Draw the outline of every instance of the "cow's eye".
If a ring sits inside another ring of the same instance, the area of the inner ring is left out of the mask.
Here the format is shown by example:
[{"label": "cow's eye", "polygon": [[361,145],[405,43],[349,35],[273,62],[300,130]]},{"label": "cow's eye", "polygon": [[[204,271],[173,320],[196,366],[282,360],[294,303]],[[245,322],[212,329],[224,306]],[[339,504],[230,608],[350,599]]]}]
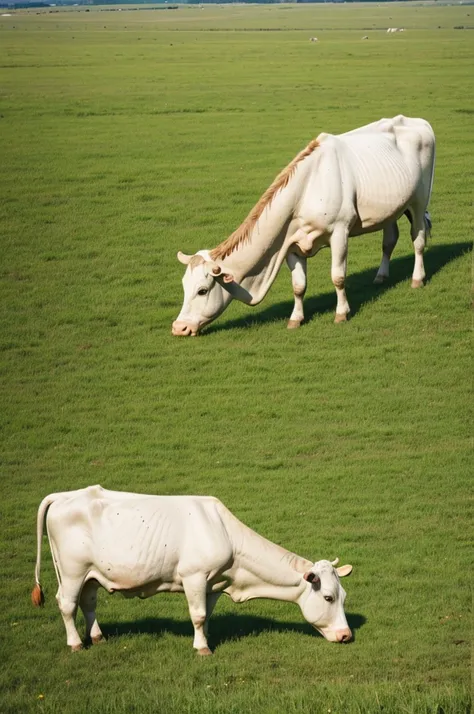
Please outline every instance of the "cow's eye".
[{"label": "cow's eye", "polygon": [[202,288],[198,290],[198,295],[203,296],[207,294],[208,293],[208,289],[204,288]]},{"label": "cow's eye", "polygon": [[334,602],[334,598],[332,596],[328,595],[326,596],[324,596],[324,598],[327,602],[331,603]]}]

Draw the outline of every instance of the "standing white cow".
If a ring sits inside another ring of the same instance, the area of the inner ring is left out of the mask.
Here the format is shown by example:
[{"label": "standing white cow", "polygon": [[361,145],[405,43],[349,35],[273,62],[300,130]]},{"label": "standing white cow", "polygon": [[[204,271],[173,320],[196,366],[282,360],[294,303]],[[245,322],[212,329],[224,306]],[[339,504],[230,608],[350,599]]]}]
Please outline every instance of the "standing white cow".
[{"label": "standing white cow", "polygon": [[254,598],[269,598],[297,603],[307,621],[329,641],[346,642],[352,637],[344,612],[345,591],[338,580],[352,571],[352,566],[334,567],[337,563],[324,560],[312,563],[265,539],[239,521],[219,500],[211,497],[189,496],[154,496],[105,490],[98,485],[79,490],[49,495],[40,504],[37,520],[37,558],[32,602],[39,607],[44,601],[40,580],[41,543],[45,519],[59,587],[56,598],[66,627],[67,643],[74,652],[83,646],[75,625],[76,608],[81,607],[86,621],[86,637],[96,643],[104,639],[95,615],[98,586],[102,586],[111,593],[119,591],[127,597],[146,598],[163,591],[185,593],[194,630],[194,648],[202,655],[211,654],[207,641],[208,620],[219,596],[224,593],[239,603]]},{"label": "standing white cow", "polygon": [[428,121],[400,116],[384,119],[340,135],[320,134],[279,174],[238,229],[222,243],[212,250],[200,250],[194,255],[178,254],[178,259],[187,266],[183,280],[184,300],[181,312],[172,327],[172,333],[179,336],[196,335],[200,329],[221,314],[234,297],[253,306],[263,301],[285,259],[291,271],[295,303],[288,327],[298,327],[304,319],[303,300],[306,289],[306,260],[325,246],[330,246],[332,255],[331,277],[337,293],[336,322],[345,321],[350,310],[345,291],[346,264],[349,237],[383,229],[383,258],[374,282],[381,283],[388,277],[389,261],[398,238],[397,220],[403,213],[409,217],[415,256],[412,287],[422,286],[424,278],[423,253],[430,224],[426,212],[432,188],[435,153],[435,136]]}]

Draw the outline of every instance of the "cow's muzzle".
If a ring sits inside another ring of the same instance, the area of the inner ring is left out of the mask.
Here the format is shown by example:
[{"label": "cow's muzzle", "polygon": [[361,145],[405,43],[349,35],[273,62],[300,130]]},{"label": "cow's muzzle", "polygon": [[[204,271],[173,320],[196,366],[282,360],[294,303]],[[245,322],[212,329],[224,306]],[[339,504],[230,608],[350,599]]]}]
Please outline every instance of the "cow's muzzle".
[{"label": "cow's muzzle", "polygon": [[336,641],[340,643],[344,643],[349,642],[352,638],[352,634],[351,629],[347,628],[345,629],[336,631]]},{"label": "cow's muzzle", "polygon": [[323,635],[325,639],[331,642],[344,643],[349,642],[352,638],[352,633],[349,627],[342,629],[335,630],[315,627]]},{"label": "cow's muzzle", "polygon": [[172,325],[172,334],[175,336],[197,336],[199,328],[196,324],[189,323],[185,321],[175,320]]}]

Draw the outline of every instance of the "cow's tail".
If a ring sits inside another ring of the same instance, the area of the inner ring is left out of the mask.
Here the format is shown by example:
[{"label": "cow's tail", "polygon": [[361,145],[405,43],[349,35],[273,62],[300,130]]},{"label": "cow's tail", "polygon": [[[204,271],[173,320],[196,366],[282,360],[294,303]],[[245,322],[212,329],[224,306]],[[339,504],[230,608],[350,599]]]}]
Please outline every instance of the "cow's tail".
[{"label": "cow's tail", "polygon": [[428,210],[426,210],[424,216],[425,226],[425,230],[426,238],[431,237],[432,223],[431,215],[430,214]]},{"label": "cow's tail", "polygon": [[46,514],[49,507],[57,498],[58,494],[51,494],[43,499],[39,507],[37,517],[37,556],[35,570],[35,585],[31,594],[31,599],[34,606],[39,607],[43,606],[45,600],[40,581],[41,555],[41,549],[44,523]]},{"label": "cow's tail", "polygon": [[[431,237],[432,225],[432,221],[431,216],[427,208],[430,202],[431,198],[434,179],[434,175],[436,159],[436,145],[435,138],[433,133],[433,156],[431,170],[428,198],[427,204],[424,215],[425,230],[426,238]],[[431,129],[432,132],[434,131]]]},{"label": "cow's tail", "polygon": [[[432,223],[431,215],[427,209],[424,214],[425,236],[426,240],[431,237]],[[413,218],[408,208],[404,213],[408,219],[411,226],[413,223]]]}]

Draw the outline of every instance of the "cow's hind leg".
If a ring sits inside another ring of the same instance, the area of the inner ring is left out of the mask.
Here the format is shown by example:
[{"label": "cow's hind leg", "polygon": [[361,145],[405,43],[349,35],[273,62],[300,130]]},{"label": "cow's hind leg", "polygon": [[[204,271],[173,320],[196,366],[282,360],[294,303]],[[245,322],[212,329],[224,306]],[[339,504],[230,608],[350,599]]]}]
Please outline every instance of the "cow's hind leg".
[{"label": "cow's hind leg", "polygon": [[290,330],[299,327],[304,320],[303,300],[306,291],[307,281],[307,259],[290,252],[286,259],[289,268],[291,272],[293,291],[295,301],[293,310],[287,326]]},{"label": "cow's hind leg", "polygon": [[207,580],[205,574],[201,573],[197,573],[183,578],[183,587],[187,598],[190,615],[194,629],[194,637],[193,646],[197,651],[199,655],[211,655],[212,653],[208,646],[207,638],[205,632],[207,617],[206,601],[207,599]]},{"label": "cow's hind leg", "polygon": [[82,581],[74,581],[69,579],[63,578],[57,593],[56,598],[65,626],[67,638],[67,643],[73,652],[82,649],[82,642],[77,630],[75,622],[80,594],[82,586]]},{"label": "cow's hind leg", "polygon": [[96,616],[97,592],[99,584],[96,580],[88,580],[85,584],[82,590],[79,603],[85,619],[86,625],[86,633],[85,637],[86,641],[91,640],[94,645],[105,641],[97,621]]},{"label": "cow's hind leg", "polygon": [[399,231],[397,223],[395,222],[384,227],[383,232],[383,238],[382,249],[383,253],[381,263],[376,276],[374,280],[374,284],[381,284],[389,278],[389,267],[390,259],[399,237]]},{"label": "cow's hind leg", "polygon": [[426,243],[426,237],[431,225],[429,215],[422,209],[417,209],[411,211],[411,236],[415,253],[415,261],[411,284],[412,288],[417,288],[422,286],[425,278],[423,255]]}]

